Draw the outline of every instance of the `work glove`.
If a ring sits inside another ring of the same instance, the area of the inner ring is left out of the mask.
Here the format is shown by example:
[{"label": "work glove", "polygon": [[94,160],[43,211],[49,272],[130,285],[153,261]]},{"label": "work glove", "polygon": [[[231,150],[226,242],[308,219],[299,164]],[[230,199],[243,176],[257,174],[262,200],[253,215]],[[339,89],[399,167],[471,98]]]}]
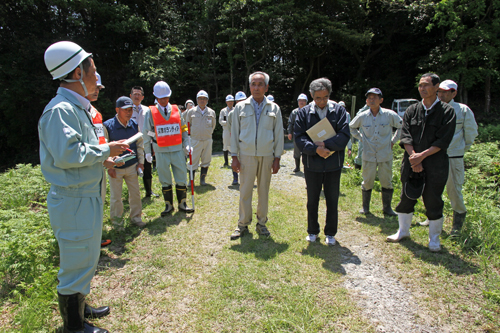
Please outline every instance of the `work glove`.
[{"label": "work glove", "polygon": [[152,155],[149,153],[148,152],[145,156],[145,158],[148,163],[152,163]]},{"label": "work glove", "polygon": [[191,153],[193,152],[193,148],[191,146],[187,145],[186,145],[185,149],[186,153],[186,155],[189,155],[190,151]]}]

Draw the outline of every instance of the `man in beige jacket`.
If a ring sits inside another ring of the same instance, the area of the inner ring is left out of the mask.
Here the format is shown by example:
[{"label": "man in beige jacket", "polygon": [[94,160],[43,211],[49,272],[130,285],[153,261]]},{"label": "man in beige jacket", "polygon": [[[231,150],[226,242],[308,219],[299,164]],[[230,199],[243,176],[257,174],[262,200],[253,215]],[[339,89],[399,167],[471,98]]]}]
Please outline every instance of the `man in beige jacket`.
[{"label": "man in beige jacket", "polygon": [[268,199],[271,174],[276,174],[280,167],[280,158],[283,151],[284,141],[284,134],[281,111],[278,105],[268,100],[265,95],[269,87],[269,75],[263,72],[255,72],[249,76],[251,97],[237,104],[232,115],[231,124],[231,141],[232,169],[236,172],[241,172],[240,179],[240,194],[238,227],[231,236],[232,240],[238,239],[247,232],[252,219],[252,195],[255,178],[257,178],[258,204],[256,213],[257,219],[256,231],[261,235],[267,236],[271,235],[266,226],[268,210]]},{"label": "man in beige jacket", "polygon": [[[202,90],[197,93],[197,106],[192,108],[185,113],[185,121],[188,122],[191,130],[191,144],[193,149],[192,156],[192,162],[193,170],[197,169],[199,165],[201,166],[200,179],[200,185],[206,185],[206,177],[211,160],[212,150],[212,135],[216,125],[216,115],[215,111],[207,106],[209,97],[206,91]],[[193,184],[194,182],[194,173],[193,171]]]}]

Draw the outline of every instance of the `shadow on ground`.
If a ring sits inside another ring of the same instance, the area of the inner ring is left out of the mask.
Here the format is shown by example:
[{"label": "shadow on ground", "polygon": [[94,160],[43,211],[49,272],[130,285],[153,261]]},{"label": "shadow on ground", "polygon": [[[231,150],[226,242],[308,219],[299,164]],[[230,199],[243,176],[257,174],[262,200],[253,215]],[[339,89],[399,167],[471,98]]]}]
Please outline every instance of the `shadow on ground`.
[{"label": "shadow on ground", "polygon": [[324,244],[319,241],[313,243],[309,242],[307,248],[303,249],[301,252],[302,255],[308,255],[315,258],[320,258],[324,260],[322,265],[324,269],[326,269],[335,273],[339,273],[346,276],[346,271],[342,265],[352,263],[350,264],[360,265],[361,261],[349,248],[341,246],[337,241],[336,246],[331,246]]},{"label": "shadow on ground", "polygon": [[231,250],[237,251],[243,253],[253,253],[257,259],[266,260],[272,259],[276,257],[279,253],[283,253],[288,249],[289,245],[286,243],[281,243],[275,242],[271,235],[270,237],[257,235],[257,238],[253,238],[254,234],[249,233],[240,238],[241,242],[240,244],[235,244],[230,247]]}]

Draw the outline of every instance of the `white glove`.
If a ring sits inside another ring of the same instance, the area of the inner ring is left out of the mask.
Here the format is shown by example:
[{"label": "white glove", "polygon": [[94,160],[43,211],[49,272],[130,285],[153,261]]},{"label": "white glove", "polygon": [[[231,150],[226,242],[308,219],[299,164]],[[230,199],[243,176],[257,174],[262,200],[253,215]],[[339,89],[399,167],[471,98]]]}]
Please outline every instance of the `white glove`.
[{"label": "white glove", "polygon": [[193,152],[193,148],[191,146],[187,145],[186,144],[185,150],[187,155],[188,154],[191,152],[191,153]]},{"label": "white glove", "polygon": [[148,163],[152,163],[152,155],[149,153],[148,152],[145,156],[145,158]]}]

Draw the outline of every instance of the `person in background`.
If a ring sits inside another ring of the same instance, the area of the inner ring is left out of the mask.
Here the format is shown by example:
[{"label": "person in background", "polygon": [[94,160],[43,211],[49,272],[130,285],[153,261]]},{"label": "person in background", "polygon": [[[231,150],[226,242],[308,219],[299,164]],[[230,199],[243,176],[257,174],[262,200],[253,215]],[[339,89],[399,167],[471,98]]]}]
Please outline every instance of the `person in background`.
[{"label": "person in background", "polygon": [[188,144],[188,129],[183,118],[181,116],[177,105],[170,104],[169,101],[172,91],[167,83],[163,81],[158,81],[153,88],[153,93],[157,100],[157,104],[149,107],[151,111],[146,114],[143,131],[144,139],[146,160],[152,161],[152,151],[148,144],[152,141],[152,146],[156,154],[158,175],[160,181],[165,202],[165,209],[161,214],[162,218],[174,210],[173,203],[172,180],[171,167],[176,185],[176,191],[179,210],[190,213],[195,210],[187,206],[186,200],[187,194],[187,171],[185,155],[189,152],[190,148]]},{"label": "person in background", "polygon": [[288,131],[288,139],[293,140],[294,148],[293,156],[295,161],[295,169],[292,171],[296,173],[300,171],[300,159],[301,153],[295,141],[293,136],[294,126],[296,118],[297,112],[302,108],[306,106],[308,101],[307,95],[302,93],[297,97],[298,108],[294,109],[290,114],[289,119],[287,131]]},{"label": "person in background", "polygon": [[[383,213],[389,216],[396,216],[397,214],[392,210],[391,205],[393,193],[392,178],[392,167],[393,159],[392,148],[399,140],[402,124],[402,120],[399,115],[391,110],[380,107],[383,101],[383,96],[380,88],[370,88],[366,94],[366,102],[370,109],[359,113],[349,124],[351,135],[360,141],[363,145],[362,163],[363,167],[362,172],[363,179],[362,186],[362,209],[360,213],[365,214],[369,214],[370,201],[375,179],[378,174],[382,190]],[[397,129],[393,136],[392,132],[393,128]]]},{"label": "person in background", "polygon": [[102,168],[116,165],[107,158],[117,156],[127,149],[128,145],[122,142],[100,143],[90,115],[90,101],[85,97],[94,94],[97,87],[96,69],[92,56],[75,43],[67,41],[61,41],[51,45],[45,50],[44,61],[47,69],[55,80],[61,81],[56,95],[46,106],[38,122],[38,129],[40,144],[40,166],[45,179],[51,184],[47,197],[47,207],[53,232],[59,246],[60,266],[57,290],[60,313],[63,320],[63,332],[92,332],[105,333],[109,331],[94,326],[87,322],[84,318],[101,317],[110,313],[109,307],[93,308],[86,304],[84,297],[90,293],[90,285],[98,264],[103,223],[103,204],[101,196]]},{"label": "person in background", "polygon": [[[131,88],[130,97],[134,103],[133,109],[132,120],[136,121],[138,125],[140,133],[142,132],[144,125],[144,121],[146,113],[149,112],[149,108],[142,104],[144,97],[144,89],[140,86],[135,86]],[[145,191],[145,197],[148,198],[152,197],[157,198],[160,196],[152,191],[152,173],[153,163],[150,163],[144,159],[143,182],[144,187]]]},{"label": "person in background", "polygon": [[[449,173],[446,185],[447,192],[453,211],[453,215],[452,234],[461,230],[466,216],[466,209],[462,193],[462,188],[465,178],[464,163],[463,156],[473,143],[478,134],[478,128],[472,111],[467,105],[455,102],[454,99],[457,94],[457,84],[451,80],[446,80],[440,83],[438,91],[438,98],[454,108],[456,115],[456,126],[454,135],[447,152],[449,159]],[[429,219],[419,224],[429,226]]]},{"label": "person in background", "polygon": [[[295,140],[302,154],[307,192],[307,241],[314,242],[318,239],[320,228],[318,221],[318,213],[320,196],[322,189],[326,200],[326,220],[324,231],[326,245],[333,246],[336,242],[335,237],[338,227],[338,203],[340,187],[340,181],[344,160],[344,151],[350,137],[346,110],[338,104],[328,100],[332,90],[331,81],[325,78],[320,78],[311,82],[309,89],[313,101],[298,111],[294,129]],[[325,118],[329,121],[336,133],[333,137],[321,142],[313,142],[307,133],[309,129]]]},{"label": "person in background", "polygon": [[224,163],[223,167],[229,167],[228,158],[230,147],[230,131],[228,127],[228,116],[229,112],[233,109],[234,101],[234,97],[231,95],[226,95],[226,103],[227,107],[224,108],[220,111],[219,120],[220,125],[223,127],[223,147],[224,159]]},{"label": "person in background", "polygon": [[[237,104],[242,101],[246,100],[247,97],[245,93],[241,91],[238,91],[235,96],[235,104]],[[228,127],[230,134],[230,138],[231,136],[231,129],[234,107],[228,114]],[[238,173],[234,171],[232,171],[233,175],[233,179],[232,184],[234,186],[238,185]]]},{"label": "person in background", "polygon": [[231,125],[231,142],[232,168],[234,172],[240,172],[240,194],[238,226],[230,237],[232,241],[246,234],[252,219],[252,196],[255,179],[257,179],[258,202],[256,214],[257,219],[256,230],[259,235],[269,236],[270,232],[266,226],[268,219],[268,201],[271,176],[279,171],[281,154],[283,153],[284,135],[281,111],[278,105],[268,100],[265,95],[269,87],[269,75],[263,72],[254,72],[249,77],[250,90],[252,96],[237,104],[234,110]]},{"label": "person in background", "polygon": [[[191,128],[191,144],[193,149],[192,158],[192,164],[194,170],[198,169],[198,166],[201,166],[200,177],[200,185],[203,186],[207,185],[206,178],[211,161],[213,140],[212,135],[216,125],[216,115],[215,111],[207,106],[209,98],[207,92],[202,90],[197,93],[197,99],[198,105],[186,111],[185,119]],[[195,175],[193,171],[193,184]]]},{"label": "person in background", "polygon": [[[349,124],[351,120],[351,118],[349,111],[346,108],[346,105],[344,101],[340,101],[338,104],[346,109],[346,112],[347,117]],[[352,142],[351,138],[348,142],[346,147],[347,147],[348,156],[351,157],[352,153]]]},{"label": "person in background", "polygon": [[[143,139],[139,138],[136,142],[130,144],[130,149],[123,154],[133,153],[134,157],[121,166],[108,169],[110,188],[110,217],[114,220],[119,220],[118,224],[121,226],[123,213],[124,209],[122,199],[122,192],[123,180],[126,183],[128,190],[130,213],[130,219],[132,223],[139,227],[143,227],[146,225],[142,220],[142,205],[138,177],[138,173],[142,172],[144,165],[144,152]],[[105,134],[108,140],[113,141],[128,139],[139,133],[139,128],[137,122],[131,118],[133,111],[133,103],[131,98],[123,96],[116,100],[116,116],[104,122]]]}]

